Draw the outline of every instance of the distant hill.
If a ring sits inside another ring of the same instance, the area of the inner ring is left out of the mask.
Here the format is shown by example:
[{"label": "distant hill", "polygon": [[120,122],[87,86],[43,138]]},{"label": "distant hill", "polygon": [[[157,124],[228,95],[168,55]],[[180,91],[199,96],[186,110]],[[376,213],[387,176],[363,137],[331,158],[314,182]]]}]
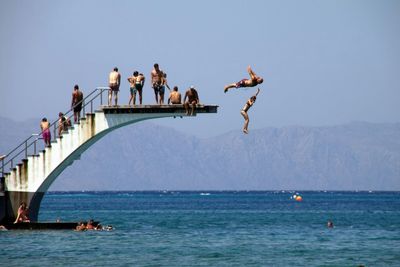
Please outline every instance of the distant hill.
[{"label": "distant hill", "polygon": [[[239,130],[211,138],[203,139],[181,133],[171,128],[158,126],[148,122],[144,122],[119,129],[103,138],[82,155],[81,159],[65,170],[52,186],[50,190],[282,190],[400,190],[400,123],[392,124],[378,124],[358,122],[330,127],[304,127],[298,126],[252,130],[249,135],[243,135]],[[16,122],[0,117],[0,154],[9,151],[32,132],[38,132],[38,120]]]}]

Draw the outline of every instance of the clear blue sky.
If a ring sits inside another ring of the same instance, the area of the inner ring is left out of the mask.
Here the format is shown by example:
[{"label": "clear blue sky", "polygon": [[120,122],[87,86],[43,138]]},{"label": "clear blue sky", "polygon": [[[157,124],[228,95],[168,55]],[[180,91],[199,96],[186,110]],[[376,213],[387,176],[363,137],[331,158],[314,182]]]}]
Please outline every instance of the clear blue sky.
[{"label": "clear blue sky", "polygon": [[[155,61],[168,73],[170,85],[178,85],[181,91],[193,84],[198,88],[201,102],[220,105],[219,114],[179,120],[165,119],[156,122],[189,133],[196,133],[200,136],[212,136],[232,130],[241,130],[243,119],[239,112],[248,97],[254,93],[255,89],[223,92],[224,85],[247,77],[246,68],[250,64],[256,73],[264,77],[261,93],[256,104],[250,111],[250,129],[291,125],[333,125],[358,120],[373,122],[400,122],[400,1],[339,0],[331,1],[207,1],[55,1],[1,0],[0,5],[0,116],[18,120],[46,117],[55,119],[59,111],[64,111],[70,106],[70,97],[74,84],[79,84],[86,94],[97,86],[107,86],[107,76],[114,66],[118,66],[123,78],[120,96],[120,104],[128,103],[129,86],[125,79],[136,69],[148,76]],[[148,82],[144,89],[144,103],[154,103],[153,93]]]}]

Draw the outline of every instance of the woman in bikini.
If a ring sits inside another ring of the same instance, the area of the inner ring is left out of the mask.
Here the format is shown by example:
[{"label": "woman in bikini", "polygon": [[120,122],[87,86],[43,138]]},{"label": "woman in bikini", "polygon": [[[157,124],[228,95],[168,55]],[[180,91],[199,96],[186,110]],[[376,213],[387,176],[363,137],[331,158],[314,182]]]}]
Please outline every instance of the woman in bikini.
[{"label": "woman in bikini", "polygon": [[243,132],[246,134],[248,134],[248,130],[249,118],[247,113],[248,111],[252,106],[255,103],[256,99],[257,96],[260,91],[260,90],[258,87],[257,93],[249,99],[248,100],[245,105],[241,111],[242,116],[244,117],[245,121],[243,129]]}]

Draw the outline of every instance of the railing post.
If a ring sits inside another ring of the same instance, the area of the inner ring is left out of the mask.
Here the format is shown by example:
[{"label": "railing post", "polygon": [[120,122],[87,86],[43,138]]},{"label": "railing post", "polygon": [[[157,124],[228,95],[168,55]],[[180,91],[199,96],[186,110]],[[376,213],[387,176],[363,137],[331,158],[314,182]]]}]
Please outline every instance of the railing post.
[{"label": "railing post", "polygon": [[32,134],[32,136],[36,136],[36,137],[33,144],[34,146],[34,154],[32,155],[36,155],[37,153],[37,144],[38,136],[40,135],[36,134]]},{"label": "railing post", "polygon": [[81,103],[83,107],[83,117],[86,117],[85,106],[85,104],[83,100],[82,99],[82,103]]},{"label": "railing post", "polygon": [[[57,123],[55,123],[54,126],[54,133],[53,140],[56,140],[57,135],[56,134],[57,127],[56,129]],[[51,143],[51,140],[50,141]]]},{"label": "railing post", "polygon": [[27,141],[25,141],[25,159],[29,158],[28,157],[28,154],[27,149],[28,151]]},{"label": "railing post", "polygon": [[2,165],[1,163],[2,167],[2,176],[4,176],[4,158],[1,159]]},{"label": "railing post", "polygon": [[103,96],[102,98],[103,93],[103,89],[100,89],[100,93],[101,91],[100,96],[100,105],[102,105],[103,101]]}]

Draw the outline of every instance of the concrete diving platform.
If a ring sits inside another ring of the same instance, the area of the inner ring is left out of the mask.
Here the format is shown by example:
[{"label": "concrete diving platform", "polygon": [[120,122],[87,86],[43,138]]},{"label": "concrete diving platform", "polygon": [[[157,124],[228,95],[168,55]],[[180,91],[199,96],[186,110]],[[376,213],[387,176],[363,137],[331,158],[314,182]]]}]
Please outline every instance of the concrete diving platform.
[{"label": "concrete diving platform", "polygon": [[[183,104],[172,104],[170,105],[138,105],[132,106],[128,105],[108,106],[100,106],[100,110],[96,110],[98,112],[102,111],[105,114],[151,114],[157,113],[168,114],[175,113],[179,116],[187,116],[186,111]],[[193,115],[194,117],[198,113],[217,113],[218,105],[208,105],[198,104]]]},{"label": "concrete diving platform", "polygon": [[[61,136],[57,135],[58,121],[52,122],[53,136],[57,136],[53,139],[51,145],[38,153],[36,151],[36,145],[39,134],[27,139],[11,152],[16,156],[12,156],[10,151],[8,158],[1,160],[0,191],[0,224],[6,225],[12,229],[62,229],[74,227],[76,223],[61,224],[57,223],[37,223],[38,219],[40,204],[49,187],[62,172],[76,160],[80,159],[81,154],[103,137],[116,129],[132,124],[147,120],[171,117],[189,117],[183,104],[159,105],[125,105],[111,106],[103,105],[102,94],[107,89],[99,88],[88,95],[84,100],[82,116],[78,122],[63,130]],[[17,216],[18,208],[23,201],[29,208],[29,216],[31,223],[27,224],[12,224]],[[197,104],[192,117],[198,114],[217,114],[218,105]],[[13,162],[18,155],[22,155],[23,159],[14,166]],[[100,104],[94,108],[94,100],[100,100]],[[28,147],[33,147],[34,154],[28,152]],[[6,166],[11,167],[9,171],[5,171]],[[72,109],[65,114],[72,114]]]}]

